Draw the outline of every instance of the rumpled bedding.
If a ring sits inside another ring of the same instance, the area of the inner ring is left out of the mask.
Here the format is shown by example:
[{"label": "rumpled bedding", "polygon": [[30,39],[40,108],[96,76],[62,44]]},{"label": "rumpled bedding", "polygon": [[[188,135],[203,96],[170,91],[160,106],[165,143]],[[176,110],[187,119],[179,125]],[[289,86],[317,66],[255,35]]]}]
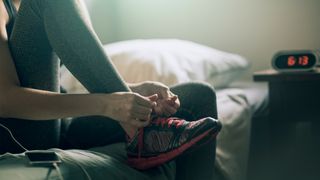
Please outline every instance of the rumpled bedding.
[{"label": "rumpled bedding", "polygon": [[222,123],[223,127],[217,138],[216,167],[225,180],[245,180],[246,178],[249,151],[252,110],[245,94],[244,90],[235,88],[228,88],[217,91],[217,106],[219,119]]},{"label": "rumpled bedding", "polygon": [[[123,143],[116,144],[95,148],[88,150],[71,150],[51,149],[56,152],[57,152],[62,162],[59,164],[59,168],[64,179],[65,180],[88,180],[89,177],[93,180],[149,180],[171,180],[175,179],[175,165],[174,160],[159,167],[154,168],[147,171],[139,171],[129,167],[126,163],[126,159],[125,144]],[[0,180],[32,180],[55,179],[60,180],[57,171],[53,167],[39,166],[31,166],[23,153],[19,154],[10,154],[8,153],[0,156]],[[87,177],[86,172],[89,176]]]}]

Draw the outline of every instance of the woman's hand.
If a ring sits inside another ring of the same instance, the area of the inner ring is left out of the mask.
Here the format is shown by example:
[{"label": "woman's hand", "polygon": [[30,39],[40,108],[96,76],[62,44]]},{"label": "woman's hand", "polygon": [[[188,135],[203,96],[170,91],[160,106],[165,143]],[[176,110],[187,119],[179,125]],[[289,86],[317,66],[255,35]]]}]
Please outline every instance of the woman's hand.
[{"label": "woman's hand", "polygon": [[158,94],[158,98],[156,101],[157,105],[153,109],[156,114],[160,116],[169,116],[175,114],[180,106],[180,102],[177,95],[173,94],[167,86],[161,83],[157,82],[150,81],[146,81],[138,84],[130,84],[129,86],[132,90],[133,91],[140,94],[144,96],[149,96],[154,94]]},{"label": "woman's hand", "polygon": [[147,97],[145,97],[136,93],[128,92],[116,92],[118,93],[107,94],[105,100],[105,106],[104,115],[109,117],[115,120],[120,121],[120,123],[130,125],[138,128],[143,127],[148,125],[150,121],[151,115],[153,109],[156,105],[156,100],[158,99],[158,95],[155,94]]}]

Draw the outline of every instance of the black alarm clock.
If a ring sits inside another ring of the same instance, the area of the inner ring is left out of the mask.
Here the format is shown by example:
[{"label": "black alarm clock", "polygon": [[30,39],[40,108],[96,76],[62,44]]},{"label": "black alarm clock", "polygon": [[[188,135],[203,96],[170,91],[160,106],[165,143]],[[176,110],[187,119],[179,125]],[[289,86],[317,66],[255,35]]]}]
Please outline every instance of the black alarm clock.
[{"label": "black alarm clock", "polygon": [[305,50],[292,50],[290,51],[281,51],[275,54],[272,60],[272,67],[276,70],[282,72],[303,71],[309,71],[314,70],[319,60],[319,58],[316,52],[317,51]]}]

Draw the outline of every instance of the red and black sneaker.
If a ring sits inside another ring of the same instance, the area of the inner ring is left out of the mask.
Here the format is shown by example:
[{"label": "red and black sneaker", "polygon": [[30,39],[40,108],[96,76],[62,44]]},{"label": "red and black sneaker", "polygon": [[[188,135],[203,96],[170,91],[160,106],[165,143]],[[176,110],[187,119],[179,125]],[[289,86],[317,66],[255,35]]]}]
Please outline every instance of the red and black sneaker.
[{"label": "red and black sneaker", "polygon": [[135,137],[130,140],[127,146],[128,164],[137,169],[143,170],[157,166],[169,161],[175,158],[191,147],[196,144],[199,145],[204,144],[216,136],[221,129],[221,122],[212,118],[208,117],[195,121],[191,121],[189,122],[185,120],[177,118],[157,118],[153,119],[149,126],[139,130]]}]

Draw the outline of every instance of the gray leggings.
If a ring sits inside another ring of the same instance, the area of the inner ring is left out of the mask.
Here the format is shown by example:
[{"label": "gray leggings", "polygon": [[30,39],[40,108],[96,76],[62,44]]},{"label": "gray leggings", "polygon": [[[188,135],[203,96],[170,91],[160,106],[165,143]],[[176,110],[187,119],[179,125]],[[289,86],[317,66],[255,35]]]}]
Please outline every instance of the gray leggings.
[{"label": "gray leggings", "polygon": [[[130,90],[119,75],[105,53],[99,40],[92,27],[85,8],[79,0],[23,0],[21,4],[11,36],[9,40],[9,44],[19,78],[22,86],[50,91],[59,92],[59,73],[60,63],[57,56],[76,78],[87,88],[90,93],[109,93]],[[123,140],[124,132],[117,122],[104,117],[81,117],[73,119],[64,138],[70,148],[87,148],[95,146],[105,145]],[[37,122],[18,119],[2,120],[0,122],[6,125],[13,130],[15,137],[30,149],[45,149],[55,147],[60,147],[60,138],[61,120],[53,120]],[[200,83],[189,83],[172,87],[172,91],[179,95],[182,106],[176,116],[190,120],[194,120],[208,116],[217,118],[215,94],[210,86]],[[183,156],[177,160],[178,173],[184,171],[179,178],[184,179],[191,178],[210,179],[214,168],[215,142],[213,141],[194,153]],[[1,146],[14,151],[14,147],[10,148],[9,141],[7,146]],[[202,164],[198,166],[193,164]]]},{"label": "gray leggings", "polygon": [[[108,120],[104,117],[95,116],[93,117],[81,117],[74,119],[67,129],[66,138],[62,138],[67,140],[67,148],[83,148],[85,149],[96,146],[102,146],[108,144],[125,141],[125,133],[121,128],[117,122]],[[215,93],[212,87],[204,83],[193,82],[189,83],[181,84],[171,87],[171,91],[178,95],[181,102],[181,106],[178,112],[173,116],[182,118],[190,121],[199,119],[205,117],[210,117],[217,118],[216,98]],[[212,179],[214,172],[215,150],[215,141],[212,141],[193,152],[183,155],[177,159],[177,179],[186,180],[206,179],[207,180]]]}]

